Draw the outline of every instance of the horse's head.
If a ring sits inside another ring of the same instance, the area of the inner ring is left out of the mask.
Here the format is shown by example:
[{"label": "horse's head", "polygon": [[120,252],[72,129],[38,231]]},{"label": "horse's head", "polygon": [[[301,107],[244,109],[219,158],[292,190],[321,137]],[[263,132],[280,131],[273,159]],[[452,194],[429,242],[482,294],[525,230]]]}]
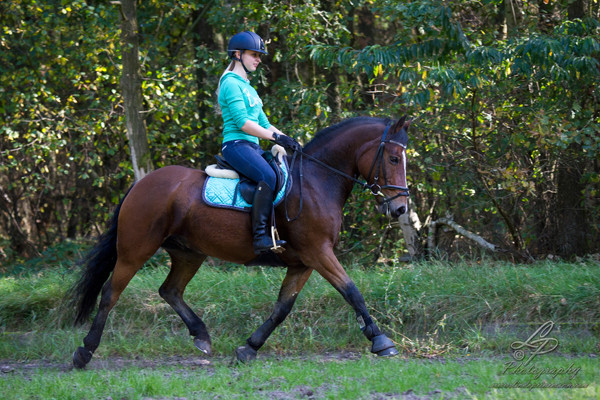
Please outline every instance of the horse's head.
[{"label": "horse's head", "polygon": [[361,173],[366,179],[377,199],[380,211],[384,214],[396,219],[407,211],[408,204],[407,199],[409,195],[406,174],[406,151],[408,140],[408,135],[407,131],[411,121],[403,117],[399,121],[387,126],[381,136],[367,144],[365,150],[358,159],[358,166]]}]

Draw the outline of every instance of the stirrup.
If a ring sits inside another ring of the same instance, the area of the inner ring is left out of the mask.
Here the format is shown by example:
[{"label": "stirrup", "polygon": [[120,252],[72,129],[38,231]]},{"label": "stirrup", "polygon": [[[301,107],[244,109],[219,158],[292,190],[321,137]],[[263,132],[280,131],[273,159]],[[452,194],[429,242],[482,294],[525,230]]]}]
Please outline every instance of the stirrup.
[{"label": "stirrup", "polygon": [[278,232],[275,226],[271,226],[271,238],[273,243],[273,247],[270,250],[275,253],[278,254],[282,253],[286,249],[281,246],[277,243],[281,240],[280,239]]},{"label": "stirrup", "polygon": [[267,234],[262,235],[254,240],[253,245],[254,249],[254,253],[257,255],[265,253],[272,252],[277,254],[281,253],[286,249],[283,247],[286,243],[286,241],[280,239],[276,229],[271,227],[271,237]]}]

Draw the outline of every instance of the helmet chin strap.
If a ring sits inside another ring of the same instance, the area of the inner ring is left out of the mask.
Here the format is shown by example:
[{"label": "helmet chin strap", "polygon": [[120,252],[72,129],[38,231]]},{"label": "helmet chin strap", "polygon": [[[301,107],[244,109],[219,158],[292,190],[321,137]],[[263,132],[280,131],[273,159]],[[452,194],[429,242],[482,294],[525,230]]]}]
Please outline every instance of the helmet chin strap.
[{"label": "helmet chin strap", "polygon": [[233,57],[232,56],[233,60],[238,61],[240,62],[243,68],[247,74],[249,74],[251,73],[246,67],[242,59],[242,57],[244,50],[240,50],[240,56],[239,58]]}]

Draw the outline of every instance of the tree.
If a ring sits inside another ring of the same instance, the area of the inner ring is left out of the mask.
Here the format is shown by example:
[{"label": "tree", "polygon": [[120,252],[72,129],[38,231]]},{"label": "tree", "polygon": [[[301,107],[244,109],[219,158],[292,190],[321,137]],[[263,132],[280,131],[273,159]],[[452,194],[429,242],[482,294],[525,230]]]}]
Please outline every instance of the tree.
[{"label": "tree", "polygon": [[127,134],[133,169],[136,181],[141,179],[153,169],[143,113],[143,101],[139,57],[139,33],[138,29],[136,0],[121,0],[121,54],[123,67],[120,85],[122,90],[125,111]]},{"label": "tree", "polygon": [[[586,159],[581,157],[583,147],[576,141],[571,141],[558,160],[556,203],[556,208],[551,215],[555,236],[555,250],[560,256],[581,255],[586,253],[588,249],[586,241],[586,213],[584,207],[584,193],[585,185],[583,179],[586,168]],[[585,17],[583,0],[576,0],[568,4],[568,19],[576,23]],[[578,103],[581,108],[588,108],[587,102],[596,100],[587,93],[578,88],[576,97],[571,97],[571,107]]]}]

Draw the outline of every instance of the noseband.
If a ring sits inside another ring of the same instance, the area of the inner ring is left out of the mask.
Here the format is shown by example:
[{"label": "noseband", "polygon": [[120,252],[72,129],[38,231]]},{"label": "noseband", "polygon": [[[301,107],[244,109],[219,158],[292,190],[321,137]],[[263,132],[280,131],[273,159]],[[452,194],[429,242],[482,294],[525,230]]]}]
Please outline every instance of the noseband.
[{"label": "noseband", "polygon": [[[300,202],[298,214],[293,218],[289,218],[287,210],[287,195],[284,204],[286,218],[288,222],[296,220],[299,216],[302,210],[303,203],[302,198],[303,162],[303,156],[339,175],[351,180],[365,189],[370,190],[373,195],[383,197],[383,205],[387,207],[395,199],[402,196],[406,197],[410,196],[408,187],[387,184],[387,175],[383,164],[384,150],[386,142],[398,145],[406,149],[406,145],[392,140],[385,140],[391,124],[391,123],[386,126],[367,178],[365,182],[361,181],[356,178],[345,173],[302,151],[295,151],[292,157],[290,168],[290,174],[293,169],[297,155],[300,154],[299,169],[300,180],[299,185],[299,192]],[[382,192],[383,189],[387,189],[398,190],[398,193],[392,197],[385,196]],[[379,171],[383,171],[384,185],[380,186],[377,182],[379,179]],[[374,170],[373,184],[367,184]]]}]

